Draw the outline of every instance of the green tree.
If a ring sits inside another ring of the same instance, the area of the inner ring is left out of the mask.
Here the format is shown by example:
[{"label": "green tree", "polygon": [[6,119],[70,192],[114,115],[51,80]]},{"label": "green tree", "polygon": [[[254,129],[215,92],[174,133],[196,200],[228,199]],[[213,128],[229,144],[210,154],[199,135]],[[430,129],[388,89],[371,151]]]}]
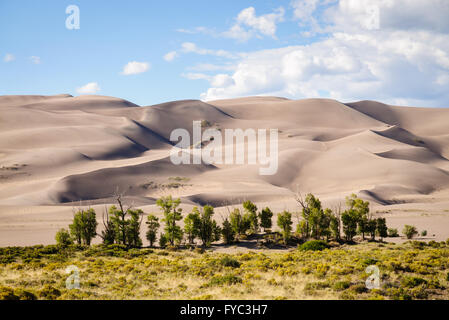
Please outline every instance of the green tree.
[{"label": "green tree", "polygon": [[221,234],[220,230],[218,226],[214,220],[211,219],[214,214],[214,210],[213,206],[205,205],[200,215],[199,224],[199,238],[201,239],[203,246],[210,246],[212,242],[220,239]]},{"label": "green tree", "polygon": [[356,213],[357,217],[358,232],[362,235],[362,239],[365,240],[365,234],[369,232],[368,228],[369,222],[369,202],[363,200],[359,198],[354,194],[353,194],[345,199],[348,207]]},{"label": "green tree", "polygon": [[326,240],[328,240],[332,233],[330,229],[330,225],[331,221],[334,216],[331,209],[326,208],[323,213],[322,219],[320,221],[320,232],[319,236],[321,237],[322,236],[326,238]]},{"label": "green tree", "polygon": [[351,209],[348,209],[342,213],[341,218],[342,223],[343,227],[343,232],[345,236],[346,241],[352,241],[354,236],[357,234],[357,226],[359,218],[358,214],[355,210]]},{"label": "green tree", "polygon": [[252,233],[257,233],[259,230],[259,224],[257,212],[257,207],[255,204],[248,200],[243,203],[243,207],[250,223],[250,229]]},{"label": "green tree", "polygon": [[191,213],[190,213],[185,217],[184,222],[184,233],[186,234],[189,244],[193,244],[195,240],[195,238],[199,236],[200,234],[200,215],[199,211],[197,207],[194,207]]},{"label": "green tree", "polygon": [[110,245],[108,244],[113,244],[116,238],[115,230],[113,222],[110,219],[106,224],[105,222],[104,231],[103,229],[101,233],[101,237],[103,240],[103,244]]},{"label": "green tree", "polygon": [[237,208],[231,212],[230,217],[230,222],[232,227],[237,237],[244,236],[249,229],[251,225],[248,215],[242,215],[239,209]]},{"label": "green tree", "polygon": [[291,213],[287,211],[278,214],[277,220],[277,224],[280,229],[282,230],[282,234],[283,238],[285,244],[287,244],[290,237],[292,228],[292,224]]},{"label": "green tree", "polygon": [[165,235],[168,242],[173,246],[176,242],[181,242],[183,235],[182,229],[175,222],[182,220],[182,209],[178,208],[181,202],[179,198],[178,199],[174,199],[170,196],[166,197],[163,197],[157,200],[156,203],[162,210],[164,214],[163,222],[165,223]]},{"label": "green tree", "polygon": [[96,230],[98,224],[96,220],[96,214],[94,209],[90,208],[91,209],[85,210],[80,209],[75,215],[74,214],[73,223],[69,225],[70,235],[76,240],[78,244],[90,245],[93,238],[97,235]]},{"label": "green tree", "polygon": [[140,247],[142,243],[140,236],[140,227],[143,215],[143,211],[139,209],[137,210],[133,210],[130,208],[124,209],[122,204],[120,202],[120,210],[115,206],[110,206],[109,213],[111,217],[110,220],[113,227],[113,232],[115,236],[115,242],[119,244],[136,247]]},{"label": "green tree", "polygon": [[418,232],[415,226],[409,225],[405,225],[402,232],[403,232],[404,235],[406,235],[407,239],[411,239],[418,234]]},{"label": "green tree", "polygon": [[149,215],[147,218],[147,223],[146,221],[147,226],[147,230],[146,237],[150,244],[150,247],[153,247],[153,245],[156,240],[158,230],[160,226],[159,220],[160,219],[153,215]]},{"label": "green tree", "polygon": [[161,248],[165,248],[167,244],[167,238],[165,234],[164,233],[160,233],[159,242],[160,249]]},{"label": "green tree", "polygon": [[110,245],[108,244],[113,244],[116,238],[115,232],[115,228],[113,223],[110,219],[107,207],[105,207],[105,209],[103,213],[103,224],[104,228],[101,233],[100,236],[103,240],[103,244]]},{"label": "green tree", "polygon": [[377,218],[376,221],[376,227],[377,233],[381,239],[381,241],[386,237],[388,236],[388,230],[385,218]]},{"label": "green tree", "polygon": [[227,218],[223,221],[222,228],[222,233],[223,239],[225,244],[232,244],[235,240],[235,233],[233,229],[231,224]]},{"label": "green tree", "polygon": [[121,210],[119,209],[114,205],[109,208],[109,210],[110,220],[113,227],[115,238],[115,242],[119,244],[123,244],[125,245],[127,244],[126,237],[126,232],[128,223],[125,217],[126,217],[127,211]]},{"label": "green tree", "polygon": [[371,240],[375,240],[375,238],[377,227],[377,220],[373,219],[369,220],[368,220],[366,228],[367,232],[370,234],[371,238]]},{"label": "green tree", "polygon": [[263,208],[259,215],[260,221],[260,225],[264,230],[265,233],[267,231],[267,229],[271,229],[272,225],[272,220],[273,214],[270,208],[266,207],[264,210]]},{"label": "green tree", "polygon": [[329,209],[323,209],[320,200],[312,194],[308,193],[305,199],[303,202],[302,198],[297,198],[297,201],[301,204],[302,208],[302,217],[304,222],[299,224],[299,228],[297,225],[297,231],[301,234],[303,238],[308,238],[311,236],[316,239],[320,239],[323,237],[329,238],[331,232],[329,228],[330,226],[332,211]]},{"label": "green tree", "polygon": [[62,228],[56,233],[55,238],[57,245],[59,245],[63,247],[66,247],[74,243],[67,229]]},{"label": "green tree", "polygon": [[302,237],[304,239],[308,238],[309,235],[308,230],[308,225],[307,221],[303,220],[299,221],[296,227],[296,233]]},{"label": "green tree", "polygon": [[332,215],[330,218],[330,228],[331,234],[338,242],[340,239],[340,227],[341,229],[340,223],[341,225],[339,217],[335,215]]},{"label": "green tree", "polygon": [[127,243],[129,246],[136,247],[141,247],[142,245],[142,241],[140,235],[140,228],[142,220],[143,215],[143,211],[140,209],[136,209],[138,210],[128,210],[129,218],[127,226],[126,235],[127,233]]}]

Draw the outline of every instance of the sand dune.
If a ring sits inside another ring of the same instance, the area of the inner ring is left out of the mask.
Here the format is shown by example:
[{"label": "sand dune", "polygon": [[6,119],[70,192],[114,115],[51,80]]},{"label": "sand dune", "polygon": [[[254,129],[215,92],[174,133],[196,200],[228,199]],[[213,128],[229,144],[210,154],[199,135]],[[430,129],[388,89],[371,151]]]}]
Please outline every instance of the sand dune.
[{"label": "sand dune", "polygon": [[[375,212],[406,212],[421,203],[420,212],[430,211],[422,223],[432,225],[431,214],[438,214],[442,220],[449,217],[444,208],[449,202],[449,109],[438,109],[392,106],[372,101],[344,103],[328,99],[291,100],[273,97],[254,97],[204,102],[193,100],[178,101],[142,107],[125,100],[111,97],[58,95],[54,96],[0,96],[0,245],[15,243],[13,234],[26,236],[29,242],[49,241],[43,230],[51,232],[66,224],[70,217],[70,208],[81,203],[95,205],[112,203],[112,194],[117,190],[126,194],[128,200],[151,211],[156,211],[153,200],[162,195],[172,194],[182,198],[186,206],[210,204],[220,207],[237,204],[247,198],[261,205],[269,205],[278,210],[296,210],[293,196],[299,186],[302,192],[312,192],[320,196],[326,204],[332,205],[353,192],[371,201]],[[184,128],[191,134],[193,120],[203,121],[206,126],[223,130],[228,128],[279,129],[279,165],[277,173],[271,176],[259,176],[257,165],[173,165],[168,157],[171,148],[170,133],[177,128]],[[41,224],[32,219],[43,213],[43,206],[51,206],[51,218],[46,217]],[[11,218],[15,210],[27,212],[20,223]],[[447,233],[439,231],[438,237],[449,237],[449,227]],[[33,237],[32,228],[40,231]],[[393,215],[386,217],[397,222]],[[35,222],[26,222],[25,216]]]}]

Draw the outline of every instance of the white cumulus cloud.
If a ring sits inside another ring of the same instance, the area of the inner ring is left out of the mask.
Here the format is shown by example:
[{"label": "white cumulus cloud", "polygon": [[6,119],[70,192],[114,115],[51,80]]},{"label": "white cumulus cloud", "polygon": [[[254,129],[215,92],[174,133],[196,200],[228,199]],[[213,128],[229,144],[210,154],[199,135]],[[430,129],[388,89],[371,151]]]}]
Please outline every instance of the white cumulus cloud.
[{"label": "white cumulus cloud", "polygon": [[219,49],[220,50],[215,50],[202,48],[198,47],[195,43],[189,42],[183,42],[181,50],[185,53],[195,53],[201,55],[209,55],[232,59],[237,57],[233,54],[227,51]]},{"label": "white cumulus cloud", "polygon": [[170,62],[174,60],[178,55],[176,51],[171,51],[164,55],[164,60],[168,62]]},{"label": "white cumulus cloud", "polygon": [[236,21],[234,25],[227,31],[222,34],[223,36],[241,41],[246,41],[254,36],[257,37],[268,36],[274,38],[276,38],[277,23],[284,21],[285,8],[281,7],[268,14],[257,16],[256,11],[254,7],[249,7],[242,10],[235,19]]},{"label": "white cumulus cloud", "polygon": [[97,82],[90,82],[85,85],[80,87],[76,89],[77,93],[82,94],[94,94],[101,90]]},{"label": "white cumulus cloud", "polygon": [[121,74],[126,75],[131,75],[143,73],[149,70],[150,68],[150,64],[147,62],[143,62],[131,61],[125,65]]},{"label": "white cumulus cloud", "polygon": [[15,60],[15,56],[13,54],[9,53],[7,53],[4,58],[4,62],[10,62]]},{"label": "white cumulus cloud", "polygon": [[294,17],[314,29],[309,14],[316,13],[319,5],[330,4],[323,14],[326,18],[324,26],[323,37],[306,45],[297,45],[237,54],[238,59],[233,60],[234,70],[211,70],[208,79],[210,87],[200,95],[203,100],[211,100],[254,95],[274,95],[295,98],[326,97],[344,101],[371,99],[394,104],[405,104],[421,106],[442,106],[449,107],[449,92],[447,88],[449,81],[449,18],[449,2],[436,0],[421,1],[417,0],[341,0],[337,2],[329,0],[317,1],[293,1]]}]

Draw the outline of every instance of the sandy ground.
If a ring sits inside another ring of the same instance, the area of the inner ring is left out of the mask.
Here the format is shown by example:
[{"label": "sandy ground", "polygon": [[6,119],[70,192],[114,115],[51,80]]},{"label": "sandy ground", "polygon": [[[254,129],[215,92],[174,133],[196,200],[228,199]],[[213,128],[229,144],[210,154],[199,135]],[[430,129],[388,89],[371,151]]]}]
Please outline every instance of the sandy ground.
[{"label": "sandy ground", "polygon": [[[446,240],[449,236],[449,109],[439,109],[391,106],[371,101],[344,104],[334,100],[322,99],[291,100],[271,97],[260,97],[204,102],[192,100],[172,102],[160,105],[141,107],[124,100],[110,97],[57,95],[53,96],[0,96],[0,246],[44,244],[54,243],[54,232],[70,223],[74,209],[80,206],[94,206],[100,223],[104,205],[112,203],[111,196],[118,190],[126,195],[127,203],[143,208],[146,213],[160,213],[154,204],[156,198],[169,194],[182,198],[185,213],[196,205],[210,204],[217,207],[216,219],[221,220],[230,208],[249,198],[260,207],[269,206],[276,212],[287,210],[298,211],[293,195],[299,189],[304,193],[311,192],[319,196],[327,207],[333,208],[352,192],[370,201],[372,214],[386,217],[388,224],[401,230],[404,224],[414,224],[419,231],[428,230],[427,240]],[[170,135],[173,129],[183,128],[192,133],[193,120],[207,121],[209,127],[220,129],[279,129],[279,162],[277,174],[269,176],[259,175],[259,165],[173,165],[168,157],[171,148]]]}]

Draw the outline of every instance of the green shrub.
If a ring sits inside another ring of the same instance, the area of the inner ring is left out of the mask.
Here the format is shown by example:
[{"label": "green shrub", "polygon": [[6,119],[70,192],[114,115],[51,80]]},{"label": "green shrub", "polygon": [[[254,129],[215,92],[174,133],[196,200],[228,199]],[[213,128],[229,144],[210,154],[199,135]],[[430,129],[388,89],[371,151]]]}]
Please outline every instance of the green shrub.
[{"label": "green shrub", "polygon": [[209,283],[209,285],[233,285],[238,283],[242,283],[242,279],[239,277],[232,274],[228,274],[224,275],[213,276]]},{"label": "green shrub", "polygon": [[226,267],[239,268],[241,264],[238,260],[235,259],[228,256],[225,256],[220,260],[220,264]]},{"label": "green shrub", "polygon": [[2,287],[4,286],[0,287],[0,300],[19,300],[19,298],[16,294],[15,296],[13,289],[8,287]]},{"label": "green shrub", "polygon": [[300,250],[305,251],[320,251],[325,249],[329,247],[327,243],[328,242],[326,242],[322,240],[312,240],[304,243],[299,247]]},{"label": "green shrub", "polygon": [[415,226],[409,225],[405,225],[402,232],[407,238],[408,239],[412,239],[416,234],[417,236],[418,232]]},{"label": "green shrub", "polygon": [[401,279],[401,285],[404,287],[412,288],[416,287],[420,285],[427,284],[427,280],[426,280],[422,278],[410,276],[408,276]]},{"label": "green shrub", "polygon": [[350,287],[351,286],[351,282],[349,281],[338,281],[333,285],[333,289],[337,291],[342,291]]},{"label": "green shrub", "polygon": [[313,290],[325,289],[330,287],[330,282],[328,281],[319,281],[317,282],[311,282],[306,284],[304,288],[304,290],[308,291]]},{"label": "green shrub", "polygon": [[165,248],[166,246],[168,241],[166,235],[162,233],[160,233],[159,241],[159,245],[161,248]]},{"label": "green shrub", "polygon": [[440,243],[433,240],[432,240],[430,241],[429,241],[428,245],[431,247],[435,248],[439,248],[440,247]]},{"label": "green shrub", "polygon": [[203,254],[205,253],[205,249],[200,247],[198,247],[194,249],[194,252],[199,254]]},{"label": "green shrub", "polygon": [[399,237],[399,234],[397,229],[395,228],[388,228],[388,232],[387,230],[388,237]]},{"label": "green shrub", "polygon": [[365,259],[364,259],[362,263],[363,263],[363,265],[367,266],[371,265],[375,265],[378,261],[377,259],[371,258],[367,258]]},{"label": "green shrub", "polygon": [[360,294],[368,291],[366,284],[358,283],[360,284],[355,284],[350,286],[349,289],[350,290],[358,294]]},{"label": "green shrub", "polygon": [[20,300],[37,300],[37,297],[32,293],[28,291],[26,291],[22,289],[16,289],[14,292],[15,296],[16,294]]},{"label": "green shrub", "polygon": [[51,300],[56,300],[60,295],[61,297],[61,292],[57,289],[47,284],[39,291],[39,297],[44,299]]},{"label": "green shrub", "polygon": [[73,242],[69,233],[66,229],[62,228],[56,233],[55,238],[57,244],[63,247],[66,247],[74,243]]},{"label": "green shrub", "polygon": [[413,248],[416,249],[422,249],[426,247],[427,246],[426,242],[420,241],[412,241],[410,242]]}]

